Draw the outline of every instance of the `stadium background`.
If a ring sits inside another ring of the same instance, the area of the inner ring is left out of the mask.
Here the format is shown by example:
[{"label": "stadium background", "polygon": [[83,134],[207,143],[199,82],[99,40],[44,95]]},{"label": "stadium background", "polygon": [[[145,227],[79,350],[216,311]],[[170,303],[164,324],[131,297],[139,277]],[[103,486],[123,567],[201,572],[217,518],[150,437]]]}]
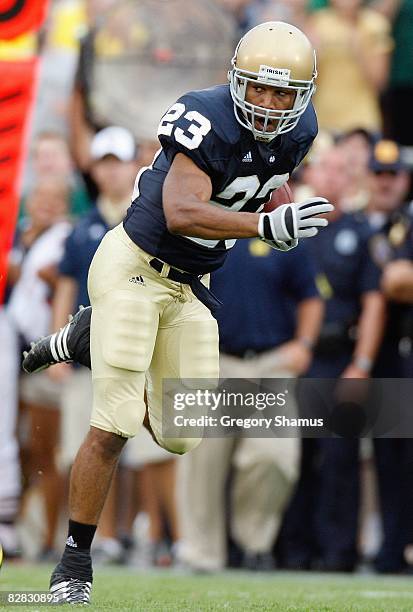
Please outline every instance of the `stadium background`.
[{"label": "stadium background", "polygon": [[[309,34],[319,53],[319,80],[315,103],[321,130],[312,151],[291,182],[296,199],[312,192],[306,169],[312,166],[323,172],[322,163],[339,147],[346,164],[347,188],[343,188],[340,205],[346,212],[365,209],[369,201],[369,159],[376,141],[383,137],[401,144],[400,157],[407,170],[412,167],[413,135],[410,112],[413,96],[413,2],[409,0],[378,0],[374,2],[306,0],[153,0],[131,1],[95,0],[53,0],[48,3],[23,3],[37,11],[23,14],[22,33],[16,20],[2,21],[0,32],[1,100],[3,105],[0,178],[2,182],[0,222],[2,264],[10,267],[2,316],[7,314],[22,261],[17,238],[30,228],[33,206],[27,206],[37,189],[50,189],[49,178],[58,178],[48,198],[50,226],[64,219],[75,225],[93,208],[97,190],[91,169],[90,145],[94,133],[110,124],[131,130],[137,143],[136,169],[149,163],[157,146],[154,138],[160,115],[184,92],[225,81],[235,43],[243,32],[261,21],[281,19],[295,24]],[[10,589],[45,587],[47,571],[39,570],[39,583],[30,578],[30,564],[52,563],[63,540],[67,506],[67,476],[73,449],[69,446],[73,423],[67,415],[68,400],[60,405],[59,399],[73,393],[74,381],[64,368],[51,378],[54,391],[46,390],[46,402],[34,401],[16,366],[21,351],[7,328],[0,345],[5,392],[1,408],[0,447],[0,541],[11,557],[0,577]],[[135,448],[121,463],[96,546],[96,559],[105,567],[103,575],[116,582],[119,564],[127,566],[131,582],[152,567],[172,572],[170,586],[178,572],[201,569],[187,565],[179,557],[181,520],[174,501],[180,489],[180,472],[174,459],[160,455],[142,440],[143,453]],[[362,441],[357,462],[362,492],[357,508],[358,523],[356,580],[366,572],[409,573],[412,561],[413,521],[399,518],[401,478],[413,474],[412,452],[396,440],[387,478],[397,483],[384,501],[378,496],[375,457],[370,441]],[[234,609],[247,609],[266,592],[261,609],[272,609],[271,596],[284,601],[280,609],[288,609],[285,593],[292,585],[308,584],[295,602],[297,609],[345,609],[345,593],[353,592],[355,609],[380,609],[357,595],[359,589],[349,580],[330,583],[338,592],[333,602],[327,592],[317,594],[319,574],[313,573],[315,584],[299,574],[271,586],[257,586],[243,599],[242,580],[224,574],[213,586],[182,578],[181,592],[169,595],[180,609],[202,609],[198,601],[184,603],[186,589],[199,590],[200,597],[227,600]],[[383,538],[383,514],[387,521],[402,524],[399,543],[404,556],[397,568],[375,563]],[[373,577],[364,590],[389,599],[388,609],[412,609],[407,582],[376,583]],[[240,550],[229,540],[227,565],[242,565]],[[52,316],[54,279],[44,296],[46,318]],[[29,291],[20,300],[20,317],[27,317],[32,307]],[[10,97],[12,85],[22,88],[24,102],[17,104]],[[411,189],[406,188],[399,202],[407,215]],[[411,377],[409,358],[401,375]],[[137,598],[144,587],[141,578],[137,578]],[[382,376],[394,377],[394,372],[383,370]],[[58,266],[57,253],[50,263]],[[14,487],[3,486],[12,478]],[[409,229],[404,241],[412,240]],[[165,596],[161,609],[168,609]]]}]

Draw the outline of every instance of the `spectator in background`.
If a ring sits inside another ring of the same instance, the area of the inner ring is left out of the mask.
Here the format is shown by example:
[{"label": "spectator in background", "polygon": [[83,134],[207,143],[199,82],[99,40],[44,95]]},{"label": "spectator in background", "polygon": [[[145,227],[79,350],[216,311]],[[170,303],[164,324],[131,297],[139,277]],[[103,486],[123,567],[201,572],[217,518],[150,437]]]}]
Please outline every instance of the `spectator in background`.
[{"label": "spectator in background", "polygon": [[[91,142],[95,133],[106,127],[107,123],[97,116],[96,109],[99,105],[99,93],[94,88],[94,74],[96,57],[99,57],[99,50],[107,51],[109,41],[105,41],[105,31],[103,27],[103,41],[101,40],[102,34],[102,27],[108,14],[116,5],[115,0],[86,0],[87,26],[80,41],[80,47],[78,61],[70,99],[69,132],[70,147],[77,166],[82,175],[90,196],[94,201],[98,195],[99,188],[89,170],[92,161],[90,153],[91,149]],[[159,147],[159,142],[149,139],[139,140],[139,152],[142,165],[149,165]],[[128,127],[131,131],[135,131],[136,123],[129,125],[127,121],[122,127]],[[138,28],[139,32],[146,32],[146,25],[140,24]],[[116,81],[118,66],[111,74]],[[123,85],[111,82],[112,86],[122,89]],[[122,103],[126,107],[133,103],[125,99]],[[132,55],[128,55],[126,60],[129,66]],[[156,125],[153,132],[153,139],[156,135]],[[139,45],[135,51],[138,56]],[[136,67],[137,74],[140,69]]]},{"label": "spectator in background", "polygon": [[395,43],[394,50],[391,60],[389,84],[384,97],[385,127],[385,135],[395,140],[402,145],[413,146],[413,127],[411,119],[411,110],[413,106],[413,55],[412,51],[413,43],[413,0],[376,0],[374,6],[384,14],[392,22],[392,35]]},{"label": "spectator in background", "polygon": [[[70,225],[66,220],[68,201],[67,185],[56,178],[50,177],[39,182],[28,196],[26,206],[27,216],[18,229],[11,259],[9,279],[13,286],[7,308],[8,313],[16,330],[22,350],[49,330],[51,314],[49,300],[52,294],[55,280],[54,267],[61,257],[64,241],[70,229]],[[52,560],[54,540],[58,520],[61,495],[61,480],[57,468],[56,455],[59,438],[59,422],[60,386],[52,381],[46,372],[41,372],[32,376],[22,375],[20,389],[20,397],[28,422],[29,437],[23,444],[27,455],[26,475],[29,485],[38,485],[43,498],[46,518],[40,560]],[[8,359],[17,359],[17,355],[11,355]]]},{"label": "spectator in background", "polygon": [[328,0],[252,0],[248,1],[242,0],[218,0],[223,6],[232,12],[239,25],[241,35],[250,28],[260,23],[267,21],[284,21],[292,24],[305,31],[309,13],[324,8],[328,5]]},{"label": "spectator in background", "polygon": [[[226,484],[231,470],[230,532],[233,539],[243,554],[243,567],[255,570],[267,570],[273,568],[272,549],[285,507],[290,497],[297,475],[298,461],[298,440],[294,438],[254,438],[241,436],[235,439],[229,436],[203,439],[199,447],[182,457],[179,488],[180,514],[182,529],[182,560],[192,568],[213,571],[221,569],[226,565],[226,514],[225,510]],[[322,304],[315,285],[313,269],[307,257],[306,245],[301,244],[287,256],[271,249],[259,239],[238,240],[223,269],[212,274],[211,287],[224,304],[218,315],[220,338],[220,378],[238,378],[249,379],[295,377],[306,371],[311,361],[311,349],[317,337],[322,316]]]},{"label": "spectator in background", "polygon": [[361,0],[331,0],[328,8],[317,11],[309,19],[307,32],[315,45],[317,50],[318,75],[315,101],[320,127],[337,132],[344,132],[357,128],[363,128],[372,132],[380,130],[382,124],[378,97],[387,84],[389,62],[393,44],[390,32],[390,24],[384,16],[369,8],[362,6]]},{"label": "spectator in background", "polygon": [[255,11],[265,4],[265,0],[256,0],[251,2],[251,0],[217,0],[220,5],[230,13],[232,14],[238,26],[238,31],[235,35],[235,42],[251,27],[253,27],[258,22],[254,20],[255,15]]},{"label": "spectator in background", "polygon": [[[304,179],[314,190],[335,203],[336,209],[330,217],[327,231],[309,246],[318,271],[318,285],[321,294],[325,299],[326,309],[319,339],[314,349],[314,359],[306,376],[314,378],[368,378],[381,341],[385,317],[384,300],[379,291],[380,270],[374,263],[369,252],[370,229],[366,219],[361,213],[345,215],[340,208],[340,203],[346,192],[348,180],[347,159],[340,147],[336,146],[319,155],[305,171]],[[297,490],[287,511],[279,542],[280,563],[288,569],[304,569],[315,568],[330,571],[353,571],[357,558],[356,543],[357,539],[359,502],[359,441],[355,439],[322,438],[302,440],[302,454],[301,473]]]},{"label": "spectator in background", "polygon": [[251,26],[255,25],[262,22],[276,20],[290,23],[305,31],[309,12],[308,0],[267,0],[262,2],[252,2],[249,8],[249,13],[252,20]]},{"label": "spectator in background", "polygon": [[[379,140],[372,149],[369,165],[368,179],[369,183],[369,197],[366,212],[371,227],[375,233],[370,245],[370,251],[377,266],[382,270],[387,270],[387,274],[391,275],[391,261],[402,258],[409,245],[410,231],[412,220],[411,212],[407,204],[407,197],[410,180],[407,168],[402,162],[400,148],[393,140]],[[408,339],[413,331],[410,308],[390,301],[388,305],[386,332],[374,371],[376,377],[397,377],[410,376],[404,364],[404,357],[410,355]]]},{"label": "spectator in background", "polygon": [[[402,161],[400,149],[394,141],[380,140],[373,148],[369,166],[370,196],[366,213],[376,233],[371,241],[371,253],[378,266],[383,270],[382,287],[388,300],[386,330],[373,374],[376,378],[411,378],[413,374],[413,300],[400,289],[408,277],[406,273],[412,266],[413,252],[412,248],[413,220],[410,208],[405,201],[409,188],[409,174]],[[403,551],[409,542],[409,531],[412,525],[413,503],[411,492],[413,461],[413,439],[378,438],[374,440],[374,447],[383,534],[382,542],[374,563],[376,570],[382,573],[403,572],[407,566]],[[387,381],[388,391],[383,387],[383,392],[392,392]]]},{"label": "spectator in background", "polygon": [[[64,184],[66,184],[69,192],[69,207],[68,214],[72,217],[76,218],[84,214],[91,207],[91,202],[82,181],[80,177],[75,171],[67,142],[64,136],[58,132],[52,131],[45,131],[39,133],[36,137],[32,146],[32,155],[31,159],[32,165],[32,178],[31,183],[46,180],[52,177]],[[25,212],[24,199],[20,211],[20,218],[24,216]]]},{"label": "spectator in background", "polygon": [[346,191],[341,202],[341,208],[346,212],[350,212],[363,209],[366,207],[369,195],[368,174],[368,166],[373,140],[373,135],[365,130],[358,128],[343,134],[339,141],[339,144],[347,159],[348,182]]},{"label": "spectator in background", "polygon": [[[413,491],[412,487],[413,475],[413,439],[402,439],[386,440],[388,449],[383,449],[382,443],[380,450],[377,454],[377,466],[381,488],[382,519],[384,535],[384,541],[375,561],[376,570],[383,573],[412,573],[413,559]],[[409,239],[401,259],[388,264],[385,269],[382,281],[382,286],[385,296],[394,303],[398,302],[411,312],[409,317],[413,317],[413,253],[412,249],[413,235],[410,227]],[[411,351],[408,359],[404,363],[409,366],[405,374],[411,379],[413,371],[413,361]],[[410,331],[409,341],[411,346],[412,336]],[[381,443],[385,440],[376,440]]]},{"label": "spectator in background", "polygon": [[[71,99],[70,130],[71,148],[78,167],[84,175],[89,191],[95,197],[96,187],[88,174],[90,141],[94,133],[108,125],[120,125],[129,129],[138,138],[140,146],[155,138],[160,116],[184,90],[195,90],[218,83],[226,78],[227,62],[235,41],[235,23],[229,10],[227,14],[217,2],[175,0],[173,3],[159,2],[155,14],[152,2],[117,2],[113,0],[90,0],[86,3],[88,15],[88,30],[81,42],[79,58]],[[246,5],[248,0],[230,0],[229,5]]]},{"label": "spectator in background", "polygon": [[85,178],[90,193],[92,197],[97,195],[96,186],[89,175],[88,171],[91,160],[90,155],[90,146],[94,133],[106,127],[97,123],[92,113],[90,101],[92,86],[94,48],[97,23],[111,6],[115,6],[115,0],[86,0],[87,25],[84,35],[81,40],[79,55],[70,103],[70,122],[69,129],[71,149],[77,166]]},{"label": "spectator in background", "polygon": [[79,39],[86,25],[85,0],[55,0],[49,3],[47,18],[42,28],[42,43],[40,57],[37,94],[34,108],[33,127],[33,134],[36,135],[46,129],[60,132],[67,135],[70,92],[72,88],[75,68],[79,51]]}]

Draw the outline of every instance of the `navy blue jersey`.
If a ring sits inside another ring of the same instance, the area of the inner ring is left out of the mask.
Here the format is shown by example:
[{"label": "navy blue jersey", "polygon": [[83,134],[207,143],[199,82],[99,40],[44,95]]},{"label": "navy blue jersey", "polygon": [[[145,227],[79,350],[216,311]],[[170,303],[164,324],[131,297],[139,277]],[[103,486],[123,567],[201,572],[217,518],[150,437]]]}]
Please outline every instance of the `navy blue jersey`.
[{"label": "navy blue jersey", "polygon": [[124,221],[125,230],[133,241],[147,252],[176,267],[192,273],[203,274],[219,268],[224,262],[227,252],[234,244],[236,240],[211,240],[173,235],[168,232],[162,204],[162,190],[164,181],[175,155],[180,152],[187,156],[210,177],[212,185],[211,205],[220,206],[232,211],[259,212],[270,197],[272,192],[286,182],[294,169],[307,153],[317,133],[317,122],[314,110],[311,103],[292,132],[277,137],[269,144],[256,141],[250,131],[242,127],[237,121],[228,85],[221,85],[208,89],[191,92],[181,97],[162,118],[158,132],[161,148],[150,167],[140,172],[136,181],[132,204]]},{"label": "navy blue jersey", "polygon": [[250,350],[261,351],[273,348],[294,338],[296,326],[296,306],[303,300],[319,296],[315,283],[315,269],[307,251],[307,244],[302,240],[297,248],[286,254],[273,249],[257,238],[239,240],[222,268],[211,275],[211,289],[223,303],[223,307],[217,312],[220,340],[220,347],[223,352],[235,354]]},{"label": "navy blue jersey", "polygon": [[309,250],[313,254],[319,275],[318,279],[321,292],[326,301],[326,307],[324,323],[336,322],[345,323],[355,322],[358,318],[361,310],[361,298],[364,293],[375,290],[379,290],[381,271],[372,258],[370,253],[369,242],[372,232],[365,216],[361,213],[354,214],[344,214],[338,219],[332,222],[317,235],[308,242]]},{"label": "navy blue jersey", "polygon": [[81,304],[85,306],[89,305],[89,298],[87,288],[87,282],[89,267],[96,251],[103,237],[110,228],[105,221],[97,208],[94,208],[81,219],[75,226],[66,240],[64,253],[59,265],[59,271],[62,275],[67,276],[75,280],[77,284],[77,290],[76,302],[72,308],[74,313]]}]

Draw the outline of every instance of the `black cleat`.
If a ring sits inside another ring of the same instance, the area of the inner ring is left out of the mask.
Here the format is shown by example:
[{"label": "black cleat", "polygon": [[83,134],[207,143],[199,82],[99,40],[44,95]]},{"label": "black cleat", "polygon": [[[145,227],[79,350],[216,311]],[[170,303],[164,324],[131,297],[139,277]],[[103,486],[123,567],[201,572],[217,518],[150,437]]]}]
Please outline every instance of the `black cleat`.
[{"label": "black cleat", "polygon": [[63,566],[60,563],[53,572],[50,581],[50,592],[54,597],[54,604],[73,604],[88,605],[90,602],[90,597],[92,585],[92,579],[88,580],[79,579],[71,577],[66,574]]},{"label": "black cleat", "polygon": [[36,342],[31,343],[31,347],[30,351],[24,353],[24,359],[22,365],[24,371],[28,373],[35,373],[47,368],[52,365],[59,363],[65,363],[75,361],[90,368],[90,329],[91,307],[80,307],[79,311],[73,316],[69,316],[69,322],[59,331],[42,338]]}]

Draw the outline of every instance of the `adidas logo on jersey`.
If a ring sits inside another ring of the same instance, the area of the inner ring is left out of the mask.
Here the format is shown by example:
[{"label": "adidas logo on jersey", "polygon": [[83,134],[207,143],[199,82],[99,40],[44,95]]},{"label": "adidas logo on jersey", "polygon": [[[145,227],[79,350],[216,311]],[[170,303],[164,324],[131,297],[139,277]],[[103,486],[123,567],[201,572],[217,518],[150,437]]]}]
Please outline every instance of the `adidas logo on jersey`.
[{"label": "adidas logo on jersey", "polygon": [[74,540],[72,536],[69,536],[66,541],[66,545],[71,546],[69,547],[77,548],[78,546],[76,542]]},{"label": "adidas logo on jersey", "polygon": [[252,162],[252,156],[251,151],[248,151],[245,155],[242,160],[242,162]]},{"label": "adidas logo on jersey", "polygon": [[138,276],[131,277],[129,280],[129,282],[142,285],[145,286],[145,282],[144,279],[142,275],[138,275]]}]

